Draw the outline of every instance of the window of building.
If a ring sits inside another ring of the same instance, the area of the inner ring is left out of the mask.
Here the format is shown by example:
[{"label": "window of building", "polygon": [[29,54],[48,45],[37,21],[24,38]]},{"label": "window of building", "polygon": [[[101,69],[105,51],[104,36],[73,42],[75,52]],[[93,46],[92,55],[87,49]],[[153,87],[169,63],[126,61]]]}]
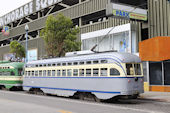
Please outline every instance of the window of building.
[{"label": "window of building", "polygon": [[52,66],[56,66],[56,64],[52,64]]},{"label": "window of building", "polygon": [[71,69],[67,69],[67,76],[72,76],[72,70]]},{"label": "window of building", "polygon": [[91,76],[91,69],[86,69],[86,76]]},{"label": "window of building", "polygon": [[93,76],[99,76],[99,69],[98,68],[94,68],[93,71]]},{"label": "window of building", "polygon": [[55,72],[57,71],[53,70],[52,71],[52,76],[55,76]]},{"label": "window of building", "polygon": [[162,72],[163,71],[162,68],[162,62],[149,62],[149,81],[150,85],[163,85],[163,81]]},{"label": "window of building", "polygon": [[78,69],[73,69],[73,76],[78,76]]},{"label": "window of building", "polygon": [[47,72],[46,74],[46,70],[43,70],[43,76],[46,76]]},{"label": "window of building", "polygon": [[141,68],[140,64],[134,64],[135,71],[135,75],[141,75]]},{"label": "window of building", "polygon": [[84,76],[84,69],[79,69],[79,76]]},{"label": "window of building", "polygon": [[120,73],[117,69],[113,68],[110,68],[110,76],[120,75]]},{"label": "window of building", "polygon": [[62,70],[62,76],[66,76],[66,70],[64,70],[66,69]]},{"label": "window of building", "polygon": [[101,68],[100,71],[100,76],[107,76],[107,68]]},{"label": "window of building", "polygon": [[61,76],[61,71],[59,70],[57,70],[57,76]]}]

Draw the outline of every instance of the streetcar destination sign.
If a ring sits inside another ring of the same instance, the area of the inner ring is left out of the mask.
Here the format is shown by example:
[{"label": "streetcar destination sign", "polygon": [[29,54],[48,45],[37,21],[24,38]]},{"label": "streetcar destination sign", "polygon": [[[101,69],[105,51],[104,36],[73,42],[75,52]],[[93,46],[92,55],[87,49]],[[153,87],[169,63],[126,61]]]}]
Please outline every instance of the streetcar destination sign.
[{"label": "streetcar destination sign", "polygon": [[52,5],[58,3],[62,1],[63,0],[34,0],[28,3],[23,6],[19,7],[20,8],[13,10],[15,11],[12,11],[9,13],[1,17],[0,18],[0,26],[3,26],[16,20],[28,15],[40,10]]}]

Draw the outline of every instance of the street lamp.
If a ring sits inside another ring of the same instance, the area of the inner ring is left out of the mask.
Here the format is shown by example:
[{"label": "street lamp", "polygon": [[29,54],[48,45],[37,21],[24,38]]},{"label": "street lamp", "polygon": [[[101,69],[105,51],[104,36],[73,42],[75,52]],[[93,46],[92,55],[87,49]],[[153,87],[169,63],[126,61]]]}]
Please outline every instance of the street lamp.
[{"label": "street lamp", "polygon": [[25,62],[29,61],[28,60],[28,44],[27,46],[28,40],[28,34],[29,28],[28,24],[25,25],[26,37],[26,46],[25,44],[26,52],[26,57]]}]

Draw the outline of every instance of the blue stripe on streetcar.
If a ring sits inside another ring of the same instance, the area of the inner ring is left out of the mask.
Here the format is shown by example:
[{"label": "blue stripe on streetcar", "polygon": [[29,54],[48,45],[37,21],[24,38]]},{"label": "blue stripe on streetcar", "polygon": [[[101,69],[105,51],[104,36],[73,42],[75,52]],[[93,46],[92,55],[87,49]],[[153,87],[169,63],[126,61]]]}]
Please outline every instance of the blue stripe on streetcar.
[{"label": "blue stripe on streetcar", "polygon": [[122,92],[117,92],[107,91],[103,91],[91,90],[87,90],[73,89],[59,88],[43,87],[33,86],[22,86],[25,87],[36,88],[40,88],[49,89],[60,90],[73,91],[87,92],[101,93],[115,94],[119,94]]},{"label": "blue stripe on streetcar", "polygon": [[81,78],[85,79],[89,78],[93,79],[98,78],[103,78],[101,79],[105,78],[109,79],[118,78],[144,78],[142,77],[23,77],[26,78]]}]

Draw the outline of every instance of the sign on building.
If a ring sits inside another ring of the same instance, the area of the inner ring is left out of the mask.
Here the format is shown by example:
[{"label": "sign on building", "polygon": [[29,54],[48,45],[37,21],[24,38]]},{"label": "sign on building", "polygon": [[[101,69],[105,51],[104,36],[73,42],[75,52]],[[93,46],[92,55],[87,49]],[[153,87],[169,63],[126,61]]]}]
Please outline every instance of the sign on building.
[{"label": "sign on building", "polygon": [[50,6],[57,3],[61,2],[63,0],[34,0],[30,2],[19,8],[14,10],[7,14],[1,17],[0,18],[0,26],[2,26],[7,25],[7,24],[19,19],[31,14],[36,12],[40,10]]},{"label": "sign on building", "polygon": [[113,3],[109,3],[111,4],[107,4],[106,13],[107,16],[114,16],[121,17],[129,19],[133,19],[146,21],[147,19],[147,10],[143,9],[130,6],[119,4]]},{"label": "sign on building", "polygon": [[9,34],[9,27],[7,26],[3,26],[2,32],[4,36],[8,36]]}]

